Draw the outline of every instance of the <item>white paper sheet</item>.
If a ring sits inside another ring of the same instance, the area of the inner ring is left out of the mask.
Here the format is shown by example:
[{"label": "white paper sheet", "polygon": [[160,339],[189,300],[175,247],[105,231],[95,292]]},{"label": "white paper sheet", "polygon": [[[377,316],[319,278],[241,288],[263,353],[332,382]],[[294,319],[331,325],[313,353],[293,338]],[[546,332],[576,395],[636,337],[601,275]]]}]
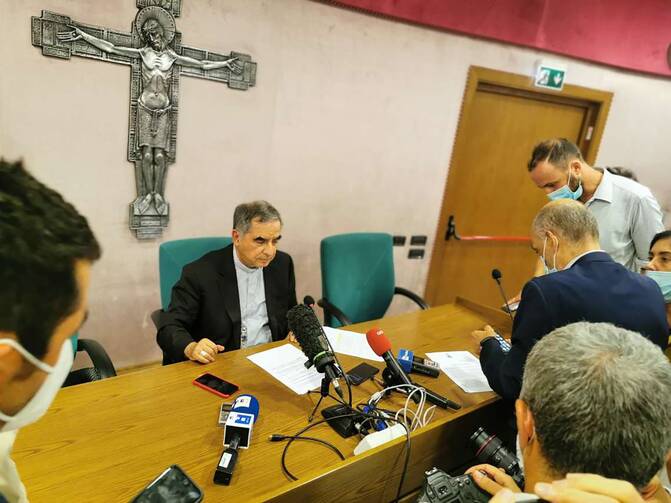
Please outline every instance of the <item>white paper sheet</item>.
[{"label": "white paper sheet", "polygon": [[492,391],[483,372],[482,372],[479,360],[472,353],[465,351],[453,351],[451,352],[440,352],[426,353],[427,357],[439,364],[442,371],[464,391],[468,393],[472,393]]},{"label": "white paper sheet", "polygon": [[344,330],[327,327],[323,327],[324,331],[330,342],[335,352],[348,355],[376,361],[384,361],[382,357],[377,356],[368,344],[365,334],[362,334]]},{"label": "white paper sheet", "polygon": [[248,356],[248,359],[260,367],[293,391],[300,395],[307,393],[310,390],[320,387],[323,375],[316,372],[315,368],[306,369],[304,364],[308,359],[301,350],[289,344],[280,346]]}]

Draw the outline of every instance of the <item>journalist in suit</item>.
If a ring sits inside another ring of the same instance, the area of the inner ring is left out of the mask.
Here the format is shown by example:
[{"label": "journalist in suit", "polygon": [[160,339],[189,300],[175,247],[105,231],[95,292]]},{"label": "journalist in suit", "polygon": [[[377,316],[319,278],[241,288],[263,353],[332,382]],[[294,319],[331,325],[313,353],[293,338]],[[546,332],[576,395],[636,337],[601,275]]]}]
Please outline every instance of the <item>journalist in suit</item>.
[{"label": "journalist in suit", "polygon": [[159,317],[157,341],[164,354],[163,364],[168,364],[188,359],[202,363],[213,362],[218,353],[252,346],[282,339],[289,335],[286,314],[289,309],[297,304],[293,262],[289,255],[276,249],[281,236],[282,220],[276,209],[264,200],[239,205],[234,211],[233,245],[211,252],[184,267],[180,280],[173,287],[170,305]]},{"label": "journalist in suit", "polygon": [[578,321],[607,322],[641,334],[663,349],[667,346],[669,328],[666,318],[664,299],[658,285],[646,276],[629,271],[600,249],[598,225],[594,216],[579,202],[568,200],[559,200],[548,204],[540,210],[532,225],[532,247],[545,265],[546,274],[533,279],[524,286],[520,303],[513,325],[510,351],[504,352],[494,337],[494,330],[488,326],[472,335],[479,349],[481,367],[492,389],[508,401],[517,399],[521,390],[523,371],[527,356],[537,341],[555,329]]}]

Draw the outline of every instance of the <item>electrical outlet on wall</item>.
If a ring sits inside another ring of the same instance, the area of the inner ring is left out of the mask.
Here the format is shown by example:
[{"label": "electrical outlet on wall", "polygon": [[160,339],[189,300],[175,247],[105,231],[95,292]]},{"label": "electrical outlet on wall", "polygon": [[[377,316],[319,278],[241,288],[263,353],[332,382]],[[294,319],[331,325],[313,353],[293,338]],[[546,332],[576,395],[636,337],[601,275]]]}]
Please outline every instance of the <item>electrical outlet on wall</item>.
[{"label": "electrical outlet on wall", "polygon": [[411,248],[408,253],[408,258],[411,259],[423,259],[425,253],[424,249]]}]

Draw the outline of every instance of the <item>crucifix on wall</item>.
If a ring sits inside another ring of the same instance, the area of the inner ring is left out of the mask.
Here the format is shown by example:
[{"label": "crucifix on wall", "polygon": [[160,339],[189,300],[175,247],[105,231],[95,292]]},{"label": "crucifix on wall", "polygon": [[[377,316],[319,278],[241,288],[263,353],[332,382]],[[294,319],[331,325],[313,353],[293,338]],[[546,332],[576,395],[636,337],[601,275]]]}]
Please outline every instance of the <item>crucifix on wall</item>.
[{"label": "crucifix on wall", "polygon": [[175,17],[179,17],[182,0],[136,0],[138,11],[129,33],[78,23],[63,15],[42,10],[42,17],[32,17],[31,30],[32,44],[42,48],[43,55],[69,59],[72,55],[131,65],[131,79],[128,148],[128,160],[134,163],[137,194],[129,209],[129,225],[139,239],[158,238],[169,222],[169,205],[165,196],[165,182],[168,166],[175,162],[177,125],[179,102],[179,76],[184,75],[222,82],[234,89],[246,90],[256,82],[256,64],[249,55],[234,52],[224,55],[181,45],[181,34],[176,29]]}]

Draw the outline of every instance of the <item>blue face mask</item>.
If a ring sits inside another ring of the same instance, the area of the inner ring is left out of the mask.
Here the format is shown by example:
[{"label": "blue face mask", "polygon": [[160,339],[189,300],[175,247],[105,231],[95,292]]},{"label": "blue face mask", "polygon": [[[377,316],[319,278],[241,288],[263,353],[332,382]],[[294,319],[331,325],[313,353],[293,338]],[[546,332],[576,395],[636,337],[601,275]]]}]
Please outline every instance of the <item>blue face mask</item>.
[{"label": "blue face mask", "polygon": [[554,253],[553,260],[553,267],[549,268],[547,264],[545,259],[545,255],[547,240],[547,236],[546,236],[544,241],[543,250],[542,254],[540,258],[543,264],[545,274],[553,273],[559,271],[556,267],[556,260],[558,248],[556,248]]},{"label": "blue face mask", "polygon": [[556,190],[546,195],[552,201],[560,199],[567,199],[578,200],[583,194],[583,189],[581,181],[579,179],[578,187],[574,192],[570,188],[571,172],[569,171],[568,179],[567,184]]},{"label": "blue face mask", "polygon": [[645,275],[653,279],[657,283],[661,290],[665,300],[667,304],[671,303],[671,272],[655,271],[647,271]]}]

